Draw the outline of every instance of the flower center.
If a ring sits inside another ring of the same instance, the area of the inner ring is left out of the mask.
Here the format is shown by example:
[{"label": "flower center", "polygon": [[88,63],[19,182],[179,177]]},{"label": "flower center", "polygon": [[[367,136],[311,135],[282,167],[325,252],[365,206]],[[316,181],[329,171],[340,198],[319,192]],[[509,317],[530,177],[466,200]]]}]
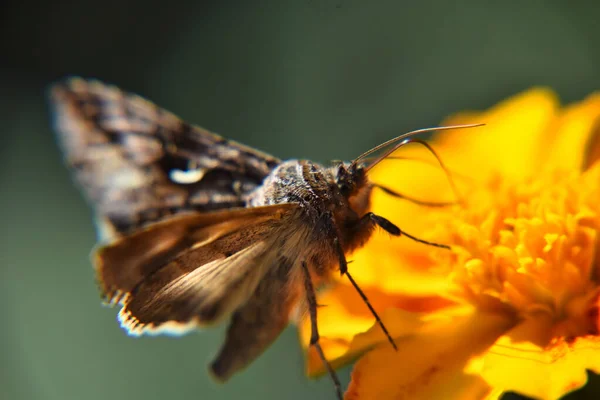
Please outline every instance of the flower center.
[{"label": "flower center", "polygon": [[551,321],[552,335],[569,338],[589,334],[599,334],[598,311],[600,292],[600,256],[596,254],[600,238],[600,164],[582,174],[562,171],[542,172],[537,176],[511,183],[496,176],[464,197],[467,204],[448,212],[433,215],[454,250],[450,260],[451,278],[456,285],[458,296],[478,306],[494,304],[509,308],[521,318],[543,317]]}]

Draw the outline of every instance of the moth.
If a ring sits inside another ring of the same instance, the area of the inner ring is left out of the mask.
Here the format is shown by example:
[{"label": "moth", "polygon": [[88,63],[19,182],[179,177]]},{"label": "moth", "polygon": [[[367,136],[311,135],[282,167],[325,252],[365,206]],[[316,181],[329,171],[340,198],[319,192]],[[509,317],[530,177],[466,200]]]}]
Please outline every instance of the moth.
[{"label": "moth", "polygon": [[[252,362],[278,337],[298,307],[308,311],[312,327],[311,344],[317,349],[335,385],[337,396],[342,397],[339,380],[325,358],[319,342],[315,287],[331,281],[333,272],[347,276],[366,302],[382,329],[387,333],[377,314],[349,273],[346,255],[364,245],[377,227],[397,236],[403,235],[428,245],[441,246],[409,235],[384,217],[369,211],[370,194],[376,188],[393,196],[418,201],[369,181],[368,171],[416,133],[432,130],[426,129],[403,135],[368,151],[351,162],[325,167],[307,160],[284,161],[187,123],[143,98],[95,80],[70,78],[51,86],[50,97],[54,125],[66,164],[96,212],[99,244],[92,254],[96,277],[105,304],[121,306],[118,318],[122,327],[131,335],[170,333],[180,335],[194,328],[230,320],[224,344],[208,369],[217,380],[225,381]],[[385,152],[374,159],[368,157],[379,151]],[[447,129],[466,126],[434,128]]]}]

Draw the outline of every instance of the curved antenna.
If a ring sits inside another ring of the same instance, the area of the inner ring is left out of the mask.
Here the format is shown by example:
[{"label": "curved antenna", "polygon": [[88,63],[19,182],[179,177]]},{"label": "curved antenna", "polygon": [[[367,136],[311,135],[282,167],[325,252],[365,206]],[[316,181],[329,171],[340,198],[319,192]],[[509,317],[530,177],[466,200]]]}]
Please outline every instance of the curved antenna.
[{"label": "curved antenna", "polygon": [[[398,160],[419,162],[431,166],[439,166],[439,162],[437,160],[435,161],[414,157],[402,156],[389,156],[385,158],[385,161],[390,160]],[[472,181],[473,179],[470,177],[448,168],[448,170],[454,178],[458,177],[462,180]],[[365,162],[373,161],[377,158],[376,156],[367,157],[361,160]]]},{"label": "curved antenna", "polygon": [[[367,172],[399,148],[411,143],[416,143],[423,146],[433,155],[444,172],[449,183],[452,191],[455,195],[458,203],[462,203],[462,197],[459,192],[452,176],[440,157],[434,149],[426,141],[411,138],[416,134],[439,130],[445,130],[478,127],[486,124],[481,123],[477,124],[473,124],[446,126],[416,130],[399,136],[384,143],[364,153],[351,163],[355,166],[357,162],[369,155],[379,150],[395,143],[392,148],[384,152],[384,154],[378,157],[364,169]],[[399,143],[396,142],[403,140]]]},{"label": "curved antenna", "polygon": [[440,167],[444,172],[449,183],[452,191],[455,195],[458,203],[462,203],[463,200],[461,195],[457,188],[451,173],[445,165],[441,158],[433,148],[426,142],[422,140],[416,139],[406,139],[405,141],[394,147],[397,148],[412,143],[417,143],[423,146],[434,156],[438,163]]},{"label": "curved antenna", "polygon": [[[416,135],[429,132],[445,130],[479,127],[486,124],[481,123],[473,124],[455,125],[425,128],[412,131],[401,135],[387,141],[365,152],[352,161],[352,164],[355,165],[364,158],[380,150],[393,144]],[[366,167],[366,171],[368,171],[400,147],[407,143],[402,142],[397,144],[380,156],[372,163]]]},{"label": "curved antenna", "polygon": [[379,189],[385,193],[389,195],[397,198],[406,200],[412,203],[423,206],[432,207],[445,207],[457,204],[457,201],[447,202],[434,202],[422,200],[409,196],[402,194],[382,185],[376,183],[372,183],[372,186]]}]

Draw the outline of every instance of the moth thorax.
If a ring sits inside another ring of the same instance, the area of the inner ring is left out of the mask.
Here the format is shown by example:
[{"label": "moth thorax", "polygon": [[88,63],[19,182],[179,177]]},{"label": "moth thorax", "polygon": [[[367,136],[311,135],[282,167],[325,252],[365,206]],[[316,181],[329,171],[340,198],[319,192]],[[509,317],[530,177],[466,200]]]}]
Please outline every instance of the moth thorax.
[{"label": "moth thorax", "polygon": [[265,179],[260,187],[255,190],[248,198],[248,204],[254,206],[287,203],[297,203],[309,208],[318,208],[327,207],[327,205],[335,195],[331,190],[331,183],[334,177],[328,171],[318,164],[303,160],[289,160],[283,162],[274,169]]}]

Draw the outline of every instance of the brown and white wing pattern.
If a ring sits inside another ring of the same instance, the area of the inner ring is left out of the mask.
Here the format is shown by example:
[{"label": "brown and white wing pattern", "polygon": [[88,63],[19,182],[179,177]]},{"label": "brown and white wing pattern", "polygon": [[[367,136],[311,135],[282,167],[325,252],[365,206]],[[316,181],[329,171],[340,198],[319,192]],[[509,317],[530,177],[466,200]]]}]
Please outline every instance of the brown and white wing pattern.
[{"label": "brown and white wing pattern", "polygon": [[67,165],[73,170],[77,181],[109,230],[111,237],[127,233],[166,216],[189,210],[205,211],[244,206],[244,196],[254,190],[280,161],[276,158],[223,138],[206,130],[186,123],[167,111],[138,96],[126,93],[115,87],[93,80],[72,78],[52,86],[50,97],[55,126]]},{"label": "brown and white wing pattern", "polygon": [[[182,333],[191,328],[215,323],[230,315],[250,298],[268,271],[279,263],[279,254],[289,226],[298,217],[296,205],[285,204],[281,205],[176,216],[119,239],[113,243],[98,249],[95,262],[98,281],[108,304],[120,303],[123,307],[119,315],[122,326],[132,335],[164,333]],[[284,287],[279,287],[277,292],[285,292]]]},{"label": "brown and white wing pattern", "polygon": [[300,243],[302,236],[301,211],[295,204],[289,204],[174,216],[99,248],[96,254],[95,265],[99,284],[109,304],[122,304],[119,319],[121,325],[130,335],[183,334],[192,329],[215,323],[231,316],[225,343],[210,367],[212,375],[219,381],[225,381],[256,359],[279,335],[287,325],[291,311],[295,305],[301,290],[293,270],[301,246],[289,247]]}]

